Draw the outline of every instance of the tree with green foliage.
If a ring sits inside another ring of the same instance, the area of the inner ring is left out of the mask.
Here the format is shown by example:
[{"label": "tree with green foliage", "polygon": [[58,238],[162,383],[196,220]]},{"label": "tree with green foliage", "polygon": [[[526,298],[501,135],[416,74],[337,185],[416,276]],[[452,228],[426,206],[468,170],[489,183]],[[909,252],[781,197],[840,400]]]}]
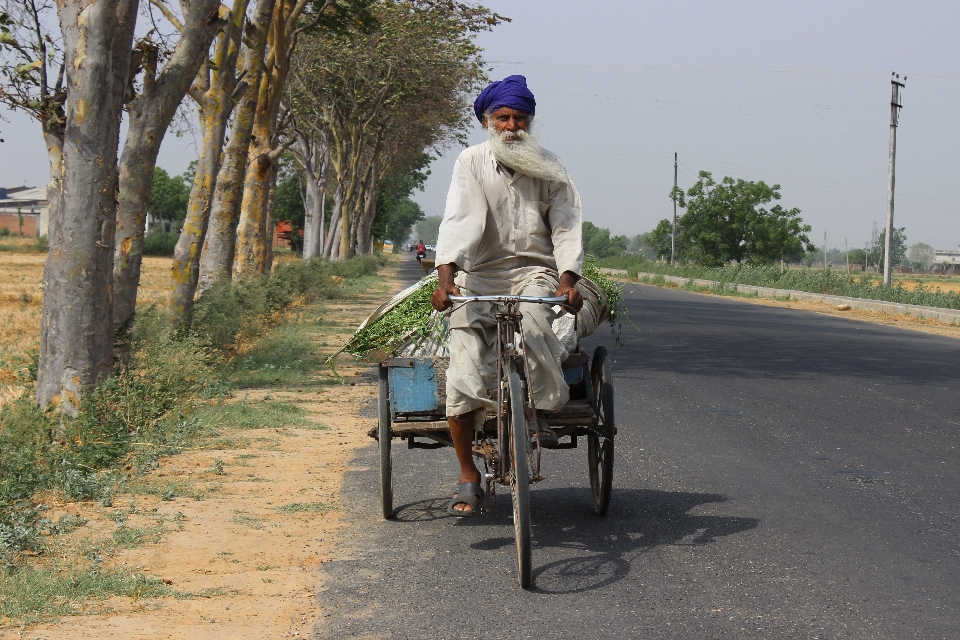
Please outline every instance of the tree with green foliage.
[{"label": "tree with green foliage", "polygon": [[[768,264],[790,255],[802,254],[814,248],[807,234],[812,227],[803,224],[798,207],[788,210],[777,204],[767,209],[768,204],[781,198],[779,185],[768,186],[764,181],[754,182],[725,177],[717,184],[709,172],[701,171],[696,183],[685,193],[678,189],[670,194],[686,212],[677,223],[677,258],[708,266],[716,266],[733,261]],[[664,230],[669,243],[669,221],[663,219],[654,232],[661,241]]]},{"label": "tree with green foliage", "polygon": [[438,237],[440,224],[442,219],[440,216],[427,216],[415,224],[414,231],[415,239],[423,242],[426,244],[436,244]]},{"label": "tree with green foliage", "polygon": [[276,193],[276,207],[275,212],[276,222],[286,221],[290,223],[295,235],[304,228],[305,212],[300,181],[296,173],[289,173],[279,178]]},{"label": "tree with green foliage", "polygon": [[642,255],[645,259],[656,259],[657,255],[654,247],[651,243],[652,239],[652,232],[637,234],[637,235],[630,239],[627,249],[627,253],[634,253]]},{"label": "tree with green foliage", "polygon": [[669,259],[671,251],[671,238],[672,228],[669,220],[663,219],[657,225],[648,235],[648,244],[652,249],[655,258],[662,258]]},{"label": "tree with green foliage", "polygon": [[[905,228],[894,229],[891,246],[892,264],[895,268],[902,265],[906,262],[907,244],[907,239],[905,233]],[[870,264],[877,266],[882,269],[885,249],[885,228],[880,233],[875,243],[870,249],[869,254]]]},{"label": "tree with green foliage", "polygon": [[908,260],[914,268],[926,269],[933,265],[935,260],[935,253],[933,247],[925,243],[919,242],[910,246],[907,255]]},{"label": "tree with green foliage", "polygon": [[588,221],[582,221],[582,241],[585,252],[599,258],[615,256],[626,252],[629,241],[625,235],[612,236],[609,229],[599,227]]},{"label": "tree with green foliage", "polygon": [[863,249],[853,249],[848,252],[847,256],[850,264],[853,265],[863,265],[863,268],[866,269],[866,260],[867,252]]},{"label": "tree with green foliage", "polygon": [[170,176],[163,168],[155,167],[148,198],[147,207],[147,212],[154,217],[163,220],[178,222],[182,222],[186,214],[189,197],[189,189],[182,176]]},{"label": "tree with green foliage", "polygon": [[371,227],[371,236],[378,240],[392,240],[395,252],[399,250],[401,244],[410,234],[413,225],[424,218],[424,213],[418,204],[408,197],[416,189],[423,190],[425,182],[430,173],[428,166],[434,157],[424,152],[419,155],[405,172],[390,174],[382,179],[378,196],[376,214]]}]

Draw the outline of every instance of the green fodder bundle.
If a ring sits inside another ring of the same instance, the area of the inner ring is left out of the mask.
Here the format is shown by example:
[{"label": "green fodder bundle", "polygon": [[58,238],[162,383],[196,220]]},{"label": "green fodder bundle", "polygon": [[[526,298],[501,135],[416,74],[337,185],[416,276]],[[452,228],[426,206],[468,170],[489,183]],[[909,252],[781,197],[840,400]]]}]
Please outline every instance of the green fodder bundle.
[{"label": "green fodder bundle", "polygon": [[[446,355],[446,337],[448,326],[443,314],[433,309],[429,299],[438,284],[438,276],[433,273],[423,278],[416,284],[395,295],[381,306],[362,323],[355,333],[329,360],[333,367],[333,358],[340,353],[348,353],[359,358],[369,358],[380,361],[394,355],[413,356]],[[591,257],[584,264],[581,290],[584,294],[585,304],[590,306],[590,322],[582,323],[589,327],[588,332],[578,332],[580,337],[590,334],[601,321],[608,320],[615,336],[619,339],[621,320],[626,314],[622,292],[623,285],[612,280],[602,273],[595,259]]]},{"label": "green fodder bundle", "polygon": [[395,295],[381,306],[363,322],[351,338],[330,359],[331,365],[335,356],[340,353],[348,353],[357,357],[371,357],[378,360],[386,358],[406,343],[419,338],[434,337],[441,341],[446,331],[442,315],[434,310],[430,302],[430,298],[438,283],[438,276],[434,273],[424,277],[416,284]]}]

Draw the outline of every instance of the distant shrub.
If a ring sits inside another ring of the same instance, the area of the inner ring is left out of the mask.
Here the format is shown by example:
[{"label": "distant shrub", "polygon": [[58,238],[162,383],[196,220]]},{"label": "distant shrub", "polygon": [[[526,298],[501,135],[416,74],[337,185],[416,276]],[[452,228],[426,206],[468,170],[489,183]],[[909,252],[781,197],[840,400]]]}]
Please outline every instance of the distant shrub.
[{"label": "distant shrub", "polygon": [[759,265],[742,264],[711,268],[694,265],[679,265],[673,268],[667,263],[647,260],[637,255],[609,257],[600,261],[601,266],[625,270],[634,277],[641,272],[671,275],[688,278],[711,280],[726,284],[741,284],[885,301],[897,303],[955,309],[960,309],[960,293],[944,292],[938,287],[930,287],[922,283],[911,289],[906,289],[899,281],[887,287],[879,277],[862,274],[851,274],[835,269],[786,269],[783,273],[778,265]]},{"label": "distant shrub", "polygon": [[11,235],[11,231],[8,227],[4,226],[5,227],[0,227],[0,238],[4,238],[9,236]]},{"label": "distant shrub", "polygon": [[287,307],[297,298],[304,297],[312,299],[341,297],[350,291],[341,282],[375,274],[381,261],[375,256],[360,256],[344,262],[333,262],[316,259],[307,262],[299,261],[286,262],[277,266],[269,278],[255,278],[250,280],[221,282],[205,292],[196,302],[185,328],[210,348],[230,355],[242,341],[261,334],[270,322],[271,315]]},{"label": "distant shrub", "polygon": [[158,256],[172,256],[179,237],[179,233],[167,233],[161,229],[157,228],[147,233],[144,238],[143,245],[143,255]]}]

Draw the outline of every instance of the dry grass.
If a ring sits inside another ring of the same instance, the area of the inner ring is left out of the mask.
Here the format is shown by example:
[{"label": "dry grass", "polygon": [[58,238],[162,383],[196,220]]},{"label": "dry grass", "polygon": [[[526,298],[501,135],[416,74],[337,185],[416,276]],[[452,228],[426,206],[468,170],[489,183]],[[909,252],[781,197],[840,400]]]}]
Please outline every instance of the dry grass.
[{"label": "dry grass", "polygon": [[914,290],[921,284],[928,289],[934,289],[938,288],[945,292],[949,292],[953,293],[960,292],[960,278],[949,276],[927,276],[915,277],[905,276],[898,280],[907,290]]},{"label": "dry grass", "polygon": [[[46,255],[39,253],[0,251],[0,406],[19,396],[27,390],[22,383],[23,372],[14,364],[27,359],[37,350],[39,343],[42,290],[41,285],[43,268]],[[163,306],[166,300],[171,258],[145,257],[143,263],[138,301],[140,307],[152,304]]]}]

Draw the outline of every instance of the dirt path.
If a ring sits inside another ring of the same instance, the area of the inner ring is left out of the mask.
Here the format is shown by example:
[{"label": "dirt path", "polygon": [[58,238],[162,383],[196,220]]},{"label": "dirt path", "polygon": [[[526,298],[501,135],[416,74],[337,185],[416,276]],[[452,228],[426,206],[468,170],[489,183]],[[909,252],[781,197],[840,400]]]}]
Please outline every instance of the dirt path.
[{"label": "dirt path", "polygon": [[[316,568],[334,555],[341,526],[339,498],[342,478],[353,450],[371,442],[365,433],[376,421],[358,417],[358,407],[376,396],[376,379],[369,367],[357,366],[344,357],[337,368],[347,384],[310,385],[298,388],[240,391],[236,395],[247,402],[266,400],[293,402],[307,413],[305,425],[266,429],[222,429],[217,448],[192,451],[164,459],[148,478],[155,486],[176,486],[180,497],[128,494],[115,496],[112,507],[89,504],[53,505],[52,514],[73,513],[89,520],[72,536],[109,536],[121,518],[127,528],[154,531],[157,542],[118,552],[103,563],[105,567],[124,568],[163,580],[173,590],[194,594],[188,598],[167,597],[154,599],[112,598],[92,605],[104,614],[66,617],[55,623],[30,626],[25,629],[0,631],[0,638],[41,638],[45,640],[85,638],[173,639],[306,637],[324,611],[317,594],[322,578]],[[325,317],[337,323],[324,338],[327,345],[339,345],[366,315],[398,287],[389,267],[383,280],[385,285],[353,300],[330,302]],[[318,379],[332,375],[327,371],[318,371]]]}]

